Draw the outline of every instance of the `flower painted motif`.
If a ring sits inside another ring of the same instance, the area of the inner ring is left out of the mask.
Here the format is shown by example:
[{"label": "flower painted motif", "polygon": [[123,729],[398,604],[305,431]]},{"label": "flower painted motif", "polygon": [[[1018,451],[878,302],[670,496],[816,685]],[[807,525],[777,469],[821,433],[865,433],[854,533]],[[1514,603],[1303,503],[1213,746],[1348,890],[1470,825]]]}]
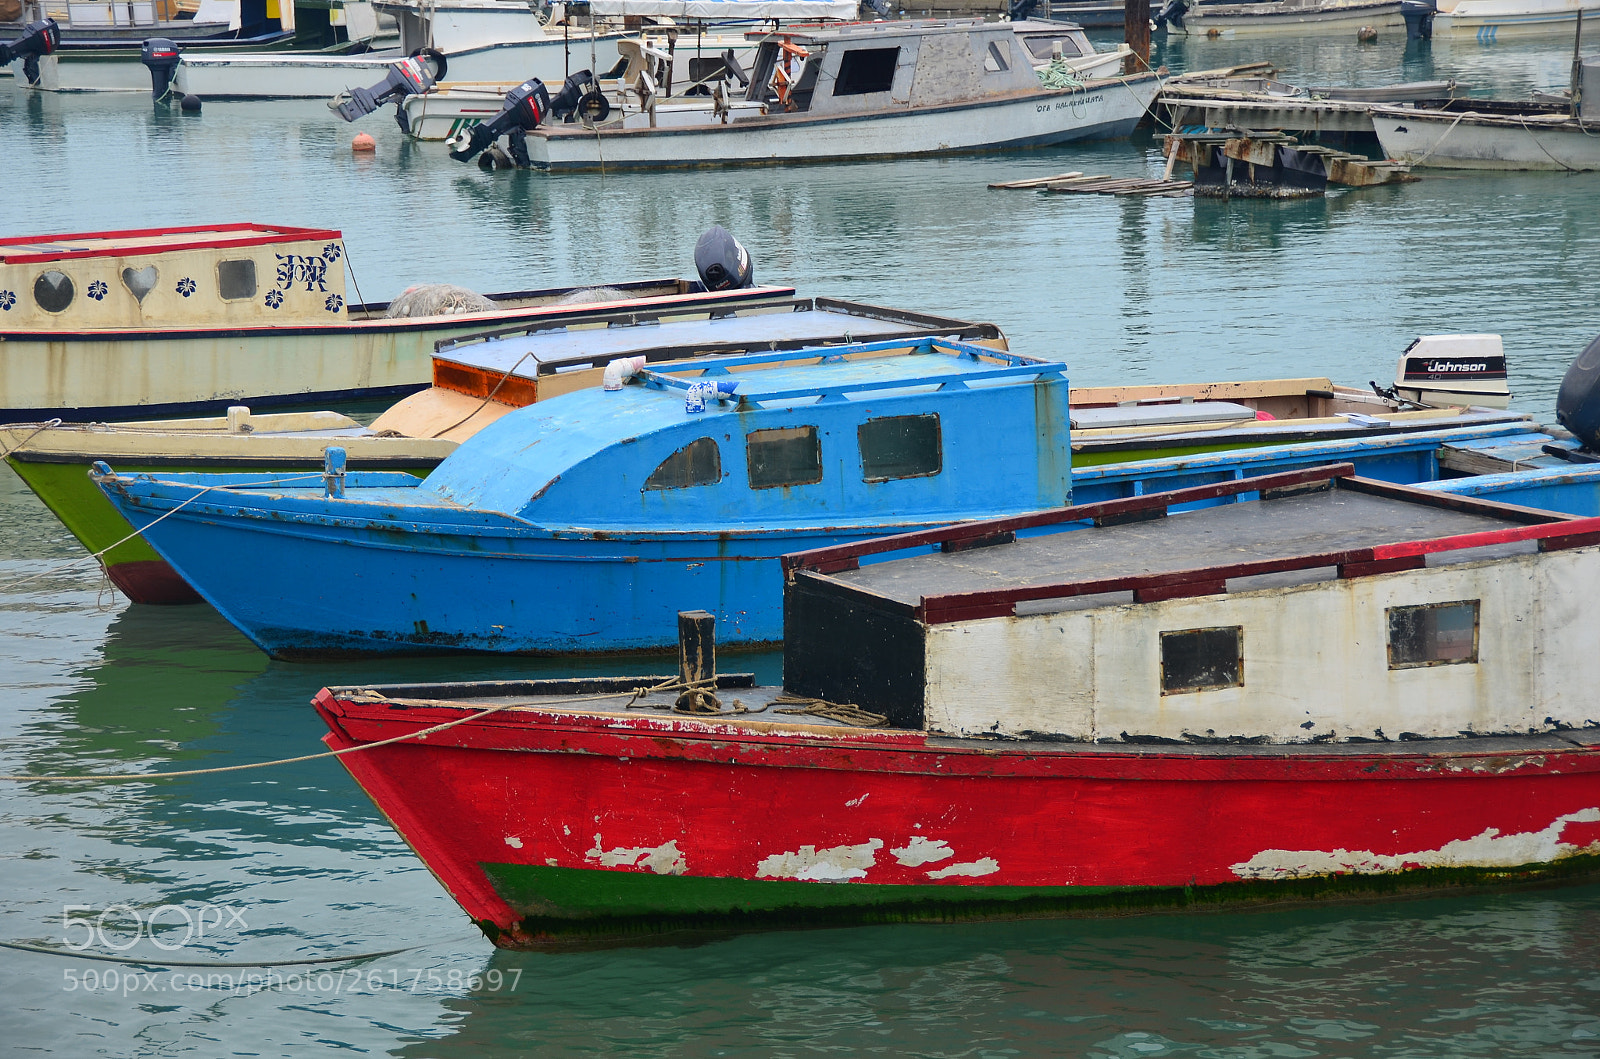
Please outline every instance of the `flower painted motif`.
[{"label": "flower painted motif", "polygon": [[104,299],[108,292],[108,288],[106,283],[99,280],[95,280],[88,285],[87,292],[88,296],[94,300],[99,301]]},{"label": "flower painted motif", "polygon": [[14,306],[16,299],[14,292],[7,290],[0,290],[0,311],[8,311]]},{"label": "flower painted motif", "polygon": [[325,302],[325,308],[330,312],[338,312],[344,304],[341,296],[337,294],[330,294]]},{"label": "flower painted motif", "polygon": [[338,243],[329,243],[322,250],[322,255],[325,260],[330,263],[339,260],[342,252]]},{"label": "flower painted motif", "polygon": [[264,299],[267,306],[272,309],[276,309],[280,307],[283,302],[283,295],[281,290],[274,289],[267,292]]},{"label": "flower painted motif", "polygon": [[176,289],[179,294],[186,298],[195,293],[197,286],[194,280],[188,277],[184,277],[178,281]]}]

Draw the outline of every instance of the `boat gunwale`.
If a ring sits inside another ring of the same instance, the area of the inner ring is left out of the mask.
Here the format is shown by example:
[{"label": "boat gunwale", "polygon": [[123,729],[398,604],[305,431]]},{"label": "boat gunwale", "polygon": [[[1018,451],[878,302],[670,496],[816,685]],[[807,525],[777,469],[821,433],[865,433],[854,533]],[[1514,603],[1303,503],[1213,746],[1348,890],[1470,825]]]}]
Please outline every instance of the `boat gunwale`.
[{"label": "boat gunwale", "polygon": [[[0,264],[30,264],[101,257],[121,257],[213,249],[230,249],[279,243],[330,240],[342,241],[342,233],[336,229],[322,229],[240,222],[229,224],[85,232],[54,235],[10,237],[0,239]],[[204,232],[244,232],[264,234],[175,243],[154,243],[47,251],[20,251],[7,253],[6,248],[73,240],[136,238],[165,235],[180,235]]]}]

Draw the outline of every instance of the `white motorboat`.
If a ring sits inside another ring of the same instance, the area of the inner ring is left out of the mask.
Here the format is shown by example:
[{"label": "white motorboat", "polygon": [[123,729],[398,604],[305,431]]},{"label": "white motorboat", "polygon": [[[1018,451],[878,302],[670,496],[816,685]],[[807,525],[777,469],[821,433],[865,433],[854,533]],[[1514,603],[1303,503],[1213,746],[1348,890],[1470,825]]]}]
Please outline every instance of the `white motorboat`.
[{"label": "white motorboat", "polygon": [[1434,35],[1456,38],[1474,37],[1481,43],[1488,44],[1509,37],[1564,36],[1573,34],[1580,13],[1588,19],[1600,14],[1600,0],[1436,0],[1437,13],[1433,20]]},{"label": "white motorboat", "polygon": [[[769,34],[761,43],[742,101],[762,105],[758,114],[715,96],[699,121],[664,126],[658,112],[625,114],[609,123],[538,126],[526,135],[526,148],[533,167],[562,170],[796,163],[1001,150],[1127,135],[1147,110],[1160,84],[1155,74],[1088,80],[1072,88],[1043,88],[1028,53],[1008,24],[967,19],[861,23],[826,30]],[[485,145],[477,135],[465,151],[459,137],[452,155],[465,161]]]},{"label": "white motorboat", "polygon": [[1265,71],[1244,75],[1203,75],[1169,78],[1155,104],[1169,128],[1200,124],[1212,128],[1269,129],[1300,133],[1373,134],[1370,112],[1376,104],[1452,99],[1465,90],[1454,81],[1424,81],[1370,88],[1299,86],[1279,81]]},{"label": "white motorboat", "polygon": [[280,52],[271,54],[231,53],[183,53],[175,74],[175,90],[210,100],[294,98],[326,98],[383,80],[391,63],[426,48],[443,53],[452,79],[480,82],[515,82],[532,76],[559,84],[568,73],[585,68],[607,69],[618,63],[617,42],[626,36],[620,32],[591,33],[589,29],[546,26],[527,3],[510,0],[374,0],[374,9],[394,16],[401,32],[398,48],[355,55]]},{"label": "white motorboat", "polygon": [[1230,4],[1200,3],[1195,0],[1168,0],[1152,20],[1156,35],[1181,35],[1189,39],[1228,39],[1259,36],[1356,34],[1361,29],[1404,29],[1401,0],[1270,0]]},{"label": "white motorboat", "polygon": [[[762,117],[766,102],[736,97],[748,89],[747,69],[753,65],[762,34],[677,33],[671,42],[658,30],[617,44],[626,66],[617,76],[596,79],[620,128],[678,128],[719,120],[724,110],[732,121]],[[499,114],[506,94],[520,83],[476,83],[452,81],[423,94],[406,96],[400,101],[409,134],[420,140],[445,140]],[[1117,75],[1131,49],[1126,43],[1106,52],[1097,52],[1082,28],[1072,23],[1025,21],[1010,25],[1040,75],[1065,74],[1065,83]],[[714,98],[719,87],[724,99]]]}]

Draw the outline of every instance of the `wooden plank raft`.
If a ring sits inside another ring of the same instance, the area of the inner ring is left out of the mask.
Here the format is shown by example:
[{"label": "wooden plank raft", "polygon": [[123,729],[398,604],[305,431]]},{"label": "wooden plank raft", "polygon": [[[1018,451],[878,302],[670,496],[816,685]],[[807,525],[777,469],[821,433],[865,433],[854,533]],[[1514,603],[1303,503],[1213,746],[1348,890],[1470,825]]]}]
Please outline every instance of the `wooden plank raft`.
[{"label": "wooden plank raft", "polygon": [[1125,178],[1102,175],[1089,176],[1077,171],[1053,176],[988,185],[993,189],[1031,189],[1051,193],[1096,194],[1131,197],[1183,197],[1190,193],[1192,182],[1144,178]]}]

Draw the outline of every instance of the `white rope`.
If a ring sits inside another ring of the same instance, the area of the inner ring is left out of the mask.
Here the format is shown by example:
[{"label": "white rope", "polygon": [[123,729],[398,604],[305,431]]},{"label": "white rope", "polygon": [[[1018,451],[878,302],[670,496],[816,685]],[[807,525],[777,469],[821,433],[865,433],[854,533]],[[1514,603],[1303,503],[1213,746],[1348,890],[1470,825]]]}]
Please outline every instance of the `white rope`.
[{"label": "white rope", "polygon": [[110,551],[141,535],[146,530],[181,510],[210,491],[240,488],[268,488],[305,480],[322,478],[321,474],[311,474],[267,482],[206,486],[194,495],[148,523],[142,531],[138,529],[110,545],[88,555],[50,565],[40,572],[20,580],[0,585],[0,592],[7,592],[56,572],[68,569],[91,560],[98,561]]},{"label": "white rope", "polygon": [[[488,707],[462,717],[413,732],[377,741],[339,749],[269,761],[182,771],[112,774],[54,775],[0,775],[0,781],[33,782],[69,782],[92,781],[116,782],[179,778],[242,771],[336,757],[428,736],[505,710],[540,705],[535,703],[510,702]],[[684,685],[674,677],[660,684],[629,691],[559,699],[560,704],[629,697],[629,703],[645,695],[693,687],[700,682]],[[448,700],[388,698],[369,691],[379,701],[421,706],[449,705]]]}]

